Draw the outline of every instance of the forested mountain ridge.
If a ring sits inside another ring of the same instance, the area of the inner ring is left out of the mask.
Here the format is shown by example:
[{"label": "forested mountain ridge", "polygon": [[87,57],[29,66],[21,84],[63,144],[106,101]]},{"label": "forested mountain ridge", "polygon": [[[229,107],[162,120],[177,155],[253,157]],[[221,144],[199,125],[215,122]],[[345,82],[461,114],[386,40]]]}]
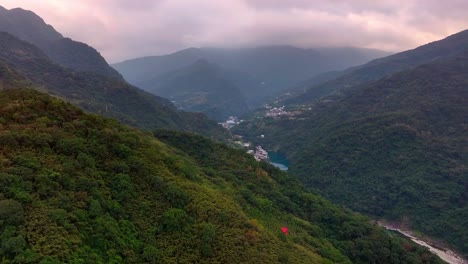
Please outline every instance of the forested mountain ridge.
[{"label": "forested mountain ridge", "polygon": [[17,37],[30,43],[35,43],[39,46],[48,45],[46,44],[60,39],[64,37],[50,25],[46,24],[42,18],[38,16],[33,12],[19,8],[8,10],[1,6],[0,7],[0,31],[8,32],[13,35],[17,36]]},{"label": "forested mountain ridge", "polygon": [[344,69],[351,66],[358,65],[389,54],[381,51],[355,48],[309,49],[283,45],[248,48],[235,48],[231,49],[213,48],[189,48],[168,55],[144,57],[125,61],[113,65],[129,82],[145,89],[151,86],[151,82],[156,80],[164,74],[177,70],[192,64],[196,61],[202,59],[218,65],[228,73],[229,80],[240,88],[250,107],[258,107],[285,91],[288,87],[323,72]]},{"label": "forested mountain ridge", "polygon": [[181,109],[192,112],[202,112],[212,119],[219,121],[224,121],[231,116],[240,116],[248,111],[246,100],[237,85],[229,80],[229,76],[222,68],[217,65],[204,60],[199,60],[194,63],[186,67],[165,74],[154,80],[150,80],[147,82],[141,82],[140,86],[150,92],[169,99],[177,106]]},{"label": "forested mountain ridge", "polygon": [[84,43],[75,41],[69,38],[62,38],[51,43],[43,48],[44,52],[54,61],[65,67],[72,69],[76,71],[97,73],[105,76],[122,79],[121,75],[107,63],[105,59],[101,56],[99,52],[92,47]]},{"label": "forested mountain ridge", "polygon": [[167,128],[193,131],[217,138],[227,138],[227,132],[215,122],[208,119],[201,114],[179,111],[166,99],[155,96],[130,85],[120,78],[115,78],[92,72],[77,72],[60,66],[49,59],[40,49],[29,43],[22,41],[7,33],[0,33],[0,63],[4,63],[35,84],[45,91],[66,99],[84,109],[91,112],[100,114],[114,118],[131,125],[146,129]]},{"label": "forested mountain ridge", "polygon": [[344,96],[362,85],[379,79],[391,74],[401,71],[410,69],[420,65],[432,62],[441,58],[453,56],[467,49],[468,45],[468,30],[465,30],[447,37],[447,38],[429,43],[411,50],[406,51],[385,57],[373,60],[361,66],[354,67],[337,74],[338,78],[329,79],[321,83],[314,82],[308,87],[303,87],[306,91],[298,94],[294,97],[284,101],[285,105],[308,104],[312,103],[321,97],[335,93],[335,96]]},{"label": "forested mountain ridge", "polygon": [[46,24],[44,20],[33,12],[19,8],[8,10],[0,6],[0,31],[7,32],[22,40],[30,43],[40,48],[50,59],[64,67],[72,69],[76,71],[93,72],[107,76],[121,79],[122,77],[117,71],[110,67],[100,53],[93,48],[83,43],[75,41],[65,38],[50,25]]},{"label": "forested mountain ridge", "polygon": [[[467,242],[468,184],[467,170],[468,158],[468,48],[452,56],[439,59],[412,69],[393,74],[380,80],[356,87],[345,96],[333,101],[322,100],[312,105],[310,109],[292,118],[263,119],[243,124],[237,128],[237,132],[271,149],[285,153],[293,164],[290,169],[291,173],[297,176],[309,187],[335,202],[377,218],[383,218],[414,229],[448,244],[466,255],[468,251]],[[263,139],[256,136],[265,135]]]},{"label": "forested mountain ridge", "polygon": [[[3,263],[143,263],[406,263],[442,263],[438,258],[412,243],[390,235],[383,229],[369,223],[368,219],[336,207],[318,196],[305,191],[295,180],[267,163],[259,163],[241,150],[232,149],[199,136],[182,132],[156,131],[156,136],[174,147],[166,145],[149,134],[121,125],[115,121],[88,114],[70,104],[32,90],[12,89],[0,92],[0,231],[0,258]],[[283,234],[280,228],[286,225],[289,229],[289,235]],[[10,75],[5,71],[2,76]]]}]

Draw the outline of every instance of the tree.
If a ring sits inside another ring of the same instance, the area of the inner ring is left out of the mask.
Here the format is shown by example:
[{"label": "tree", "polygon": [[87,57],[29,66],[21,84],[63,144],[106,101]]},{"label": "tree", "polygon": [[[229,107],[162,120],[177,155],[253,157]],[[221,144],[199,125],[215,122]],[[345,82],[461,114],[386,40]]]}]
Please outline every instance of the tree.
[{"label": "tree", "polygon": [[214,226],[209,223],[204,226],[202,233],[201,241],[202,239],[201,248],[201,252],[202,256],[207,257],[211,257],[213,253],[212,250],[212,244],[214,239],[216,235],[216,231]]},{"label": "tree", "polygon": [[145,260],[151,263],[157,263],[157,261],[161,253],[155,246],[149,245],[144,248],[143,257]]},{"label": "tree", "polygon": [[161,230],[164,231],[174,232],[177,231],[182,231],[186,225],[190,222],[191,222],[191,218],[188,216],[184,210],[176,208],[174,208],[167,210],[163,215],[162,223],[161,226]]},{"label": "tree", "polygon": [[0,226],[9,225],[14,225],[14,226],[18,225],[22,223],[24,219],[24,212],[22,204],[16,201],[12,200],[3,200],[1,201],[0,202]]},{"label": "tree", "polygon": [[5,254],[15,256],[22,252],[26,246],[27,245],[25,240],[23,236],[21,235],[17,235],[19,236],[12,237],[7,240],[4,243],[2,240],[2,250]]}]

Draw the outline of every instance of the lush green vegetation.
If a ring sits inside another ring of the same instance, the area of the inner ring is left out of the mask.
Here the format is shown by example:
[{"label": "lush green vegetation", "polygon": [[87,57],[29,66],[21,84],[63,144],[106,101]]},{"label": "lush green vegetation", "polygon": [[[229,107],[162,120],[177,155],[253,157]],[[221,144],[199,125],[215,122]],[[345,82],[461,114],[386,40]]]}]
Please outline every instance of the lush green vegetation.
[{"label": "lush green vegetation", "polygon": [[[84,113],[72,105],[33,90],[12,89],[0,92],[0,258],[2,263],[249,263],[442,263],[438,258],[412,243],[401,239],[374,225],[367,218],[336,207],[322,198],[305,190],[296,181],[267,163],[258,163],[251,156],[196,135],[178,132],[158,131],[154,133],[163,143],[151,135],[119,124],[115,121]],[[279,230],[284,224],[290,228],[290,235],[286,236]]]},{"label": "lush green vegetation", "polygon": [[[216,138],[225,138],[225,131],[202,115],[177,111],[170,102],[129,85],[90,47],[64,38],[33,13],[16,10],[5,20],[6,10],[0,8],[0,21],[15,21],[0,25],[11,27],[8,31],[42,48],[42,50],[7,33],[0,33],[0,88],[7,90],[0,93],[0,258],[2,263],[353,263],[441,263],[427,251],[376,226],[367,218],[335,206],[317,195],[306,191],[297,181],[266,163],[258,163],[244,153],[193,134],[158,130],[153,135],[124,126],[115,121],[84,113],[70,104],[35,91],[10,88],[33,87],[65,99],[89,112],[101,114],[144,129],[166,128],[198,132]],[[389,73],[429,61],[437,57],[455,54],[466,47],[465,34],[450,38],[453,45],[432,45],[413,54],[403,54],[395,60],[384,60],[383,67],[359,68],[360,74],[342,77],[333,87],[352,86],[361,92],[336,102],[316,104],[312,113],[293,120],[265,120],[255,124],[254,131],[266,130],[265,143],[282,150],[293,159],[292,171],[308,184],[330,198],[371,215],[397,221],[444,240],[466,253],[467,186],[466,119],[466,54],[448,62],[425,66],[378,82],[362,89],[357,85]],[[299,71],[286,63],[287,69],[268,68],[266,74],[273,80],[282,80],[289,69],[295,77]],[[286,56],[295,49],[271,46],[262,56],[270,57],[271,51],[286,49]],[[288,226],[291,235],[285,236],[281,231],[281,226]],[[250,80],[245,80],[244,90],[252,88]],[[43,26],[40,33],[30,25]]]},{"label": "lush green vegetation", "polygon": [[202,114],[178,111],[168,100],[152,95],[128,84],[120,78],[110,77],[97,73],[87,72],[76,72],[62,67],[54,63],[38,48],[28,43],[21,41],[7,33],[0,33],[0,62],[6,65],[17,73],[47,92],[63,98],[88,111],[117,119],[130,125],[146,129],[167,128],[197,132],[218,139],[227,138],[227,132],[215,122],[210,120]]},{"label": "lush green vegetation", "polygon": [[[279,150],[287,155],[291,162],[290,172],[298,176],[305,184],[333,201],[377,218],[385,218],[443,241],[463,253],[468,254],[468,166],[468,139],[466,131],[468,116],[468,76],[465,69],[468,64],[468,51],[453,57],[439,60],[408,71],[402,72],[356,89],[351,95],[336,101],[324,100],[313,105],[312,109],[293,119],[265,119],[243,124],[237,131],[273,150]],[[255,137],[264,133],[265,139]]]}]

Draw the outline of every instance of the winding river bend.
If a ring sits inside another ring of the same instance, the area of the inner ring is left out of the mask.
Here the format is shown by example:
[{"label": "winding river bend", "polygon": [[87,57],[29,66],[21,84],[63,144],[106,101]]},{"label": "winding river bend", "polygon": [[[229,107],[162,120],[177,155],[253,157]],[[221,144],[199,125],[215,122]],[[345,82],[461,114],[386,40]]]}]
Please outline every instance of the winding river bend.
[{"label": "winding river bend", "polygon": [[398,232],[412,240],[414,242],[429,249],[430,251],[440,257],[441,259],[450,264],[468,264],[468,261],[459,256],[455,253],[450,250],[446,249],[437,248],[418,238],[411,234],[411,232],[402,230],[387,224],[381,222],[377,222],[379,225],[389,230],[395,231]]},{"label": "winding river bend", "polygon": [[[377,224],[389,230],[396,231],[420,245],[429,249],[433,253],[440,257],[444,261],[450,264],[468,264],[468,261],[450,250],[434,246],[421,239],[414,236],[411,231],[402,230],[391,225],[386,223],[381,222],[377,222]],[[288,170],[289,162],[284,155],[277,152],[269,152],[268,154],[270,163],[279,168],[286,171]]]}]

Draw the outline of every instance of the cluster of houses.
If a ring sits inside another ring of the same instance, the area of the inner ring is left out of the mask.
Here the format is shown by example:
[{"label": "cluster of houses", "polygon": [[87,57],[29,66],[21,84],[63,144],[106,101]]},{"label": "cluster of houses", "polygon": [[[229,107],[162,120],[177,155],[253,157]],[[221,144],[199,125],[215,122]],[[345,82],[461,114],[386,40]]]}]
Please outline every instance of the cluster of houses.
[{"label": "cluster of houses", "polygon": [[[268,152],[259,145],[254,148],[256,149],[252,149],[253,145],[249,142],[243,142],[242,137],[243,136],[238,135],[234,135],[235,141],[233,141],[233,142],[247,151],[247,153],[253,155],[256,160],[258,161],[262,160],[269,161],[269,159]],[[259,137],[264,138],[264,134]]]},{"label": "cluster of houses", "polygon": [[237,117],[231,116],[224,122],[220,123],[225,129],[229,129],[235,126],[236,125],[237,125],[244,121],[243,120],[239,120]]},{"label": "cluster of houses", "polygon": [[269,105],[265,105],[265,107],[267,110],[265,114],[266,117],[276,117],[285,116],[289,116],[290,114],[289,112],[285,111],[285,106],[277,107],[273,107]]},{"label": "cluster of houses", "polygon": [[254,149],[256,150],[250,150],[246,152],[254,156],[254,158],[258,161],[262,160],[269,161],[269,159],[268,152],[261,147],[262,146],[258,146]]}]

